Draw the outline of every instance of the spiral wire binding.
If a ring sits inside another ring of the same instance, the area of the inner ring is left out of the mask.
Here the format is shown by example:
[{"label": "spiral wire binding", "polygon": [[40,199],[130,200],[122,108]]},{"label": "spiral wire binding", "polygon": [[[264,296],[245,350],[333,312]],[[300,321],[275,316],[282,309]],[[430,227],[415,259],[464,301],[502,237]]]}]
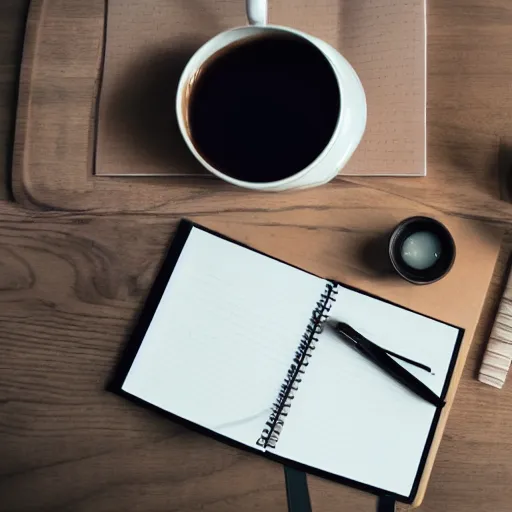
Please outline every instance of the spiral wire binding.
[{"label": "spiral wire binding", "polygon": [[336,283],[328,282],[325,289],[317,303],[294,357],[293,362],[287,372],[286,378],[281,386],[278,396],[272,407],[272,411],[268,419],[260,437],[257,442],[257,446],[275,448],[284,424],[284,420],[288,414],[293,399],[302,379],[318,340],[318,336],[322,331],[330,310],[338,292]]}]

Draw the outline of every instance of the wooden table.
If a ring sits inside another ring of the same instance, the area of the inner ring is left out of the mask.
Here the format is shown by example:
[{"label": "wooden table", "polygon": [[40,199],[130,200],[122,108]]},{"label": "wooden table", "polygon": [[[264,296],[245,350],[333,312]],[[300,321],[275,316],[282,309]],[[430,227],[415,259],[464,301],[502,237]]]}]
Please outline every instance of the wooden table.
[{"label": "wooden table", "polygon": [[[153,278],[159,259],[179,215],[74,214],[63,212],[28,213],[6,199],[0,202],[0,481],[0,511],[58,510],[63,511],[222,511],[286,511],[283,475],[279,466],[203,438],[105,393],[102,388],[119,351],[119,340],[125,336]],[[512,7],[509,0],[462,0],[446,3],[439,0],[432,9],[434,21],[448,25],[444,39],[429,45],[429,63],[445,75],[446,90],[429,92],[429,102],[447,111],[443,119],[429,119],[431,133],[439,138],[439,130],[451,127],[445,146],[452,163],[442,174],[433,162],[429,180],[358,180],[375,189],[383,188],[458,214],[512,226],[512,207],[498,201],[497,181],[487,173],[500,137],[510,135],[512,106]],[[436,462],[422,511],[508,512],[512,498],[512,385],[499,392],[479,385],[474,378],[495,307],[512,238],[507,236],[483,315]],[[0,170],[8,176],[13,105],[23,23],[27,0],[1,0],[0,13]],[[319,479],[310,479],[310,490],[315,511],[372,511],[375,498]],[[457,61],[442,60],[443,47],[456,48]],[[208,465],[204,464],[200,454],[208,452]],[[8,189],[4,186],[0,197],[8,198]],[[478,66],[473,63],[472,54],[479,54]],[[133,244],[138,236],[144,243]]]}]

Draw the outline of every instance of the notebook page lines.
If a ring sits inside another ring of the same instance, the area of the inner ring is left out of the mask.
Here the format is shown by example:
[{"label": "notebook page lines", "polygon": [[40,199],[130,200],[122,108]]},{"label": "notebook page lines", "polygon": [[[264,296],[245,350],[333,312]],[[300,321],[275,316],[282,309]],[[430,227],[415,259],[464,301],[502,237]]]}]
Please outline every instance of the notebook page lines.
[{"label": "notebook page lines", "polygon": [[[436,410],[431,404],[419,398],[385,373],[338,336],[331,327],[327,325],[320,337],[298,393],[290,410],[277,446],[276,453],[314,467],[382,489],[406,496],[410,494]],[[417,376],[436,392],[440,394],[459,333],[458,329],[340,286],[337,299],[330,312],[331,320],[344,321],[376,343],[411,358],[425,363],[432,367],[434,375],[417,368]],[[402,364],[412,371],[411,365]]]},{"label": "notebook page lines", "polygon": [[[433,406],[404,391],[395,381],[375,370],[371,363],[350,347],[339,342],[332,333],[325,331],[303,379],[303,384],[289,413],[276,450],[278,454],[350,479],[403,495],[408,495],[412,486],[419,461],[435,410]],[[300,443],[299,438],[309,433],[308,441]],[[343,367],[339,363],[340,359],[344,361]]]},{"label": "notebook page lines", "polygon": [[325,285],[323,280],[193,227],[187,241],[123,387],[127,391],[163,409],[250,445],[254,445],[263,428],[314,307]]}]

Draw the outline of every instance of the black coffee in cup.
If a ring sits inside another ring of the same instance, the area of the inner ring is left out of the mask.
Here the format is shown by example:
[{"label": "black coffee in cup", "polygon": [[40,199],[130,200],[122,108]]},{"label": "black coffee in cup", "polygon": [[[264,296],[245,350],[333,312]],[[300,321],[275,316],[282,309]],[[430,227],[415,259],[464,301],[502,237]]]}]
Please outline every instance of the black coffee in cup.
[{"label": "black coffee in cup", "polygon": [[184,112],[190,137],[196,149],[207,162],[217,170],[233,178],[254,183],[272,182],[289,177],[304,169],[318,157],[332,138],[340,112],[340,93],[338,83],[331,65],[319,49],[304,39],[286,34],[273,34],[247,39],[227,47],[210,58],[201,68],[185,99]]}]

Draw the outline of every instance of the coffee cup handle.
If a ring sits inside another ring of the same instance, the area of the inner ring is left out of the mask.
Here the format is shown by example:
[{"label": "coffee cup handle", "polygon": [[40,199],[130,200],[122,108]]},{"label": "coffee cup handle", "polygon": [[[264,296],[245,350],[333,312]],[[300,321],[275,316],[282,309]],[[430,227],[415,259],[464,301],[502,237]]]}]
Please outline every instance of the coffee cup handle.
[{"label": "coffee cup handle", "polygon": [[250,25],[266,25],[267,23],[268,9],[267,0],[246,0],[246,9],[248,21]]}]

